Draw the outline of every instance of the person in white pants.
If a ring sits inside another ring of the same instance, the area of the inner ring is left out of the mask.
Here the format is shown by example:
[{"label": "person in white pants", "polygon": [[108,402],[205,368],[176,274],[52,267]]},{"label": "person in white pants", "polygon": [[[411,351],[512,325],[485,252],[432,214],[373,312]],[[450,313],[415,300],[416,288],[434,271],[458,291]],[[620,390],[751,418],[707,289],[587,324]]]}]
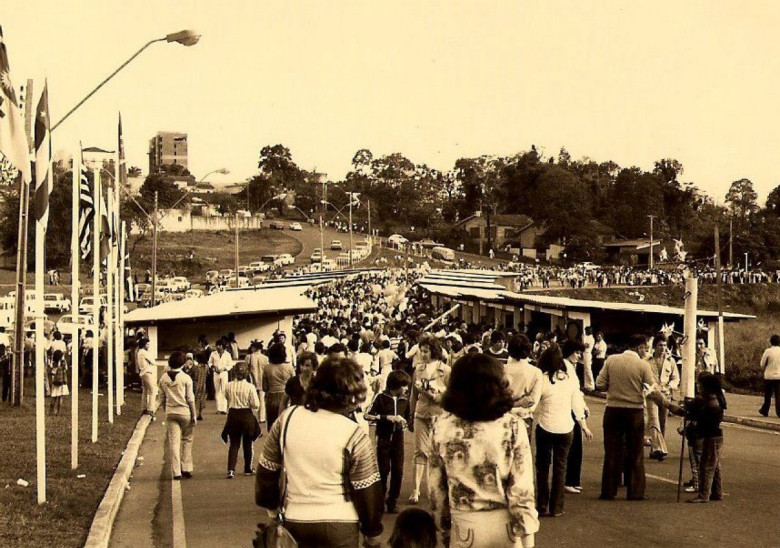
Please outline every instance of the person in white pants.
[{"label": "person in white pants", "polygon": [[216,343],[216,350],[210,355],[209,362],[209,366],[214,370],[215,399],[218,414],[227,414],[228,407],[225,392],[229,379],[228,372],[233,368],[233,361],[230,353],[226,351],[226,343],[223,339],[219,339]]},{"label": "person in white pants", "polygon": [[158,392],[157,366],[154,360],[150,357],[149,352],[150,340],[144,337],[139,343],[139,347],[136,357],[136,363],[142,383],[142,397],[143,413],[151,416],[153,421],[155,411]]},{"label": "person in white pants", "polygon": [[583,338],[583,344],[586,346],[583,354],[584,380],[584,389],[591,391],[595,390],[595,380],[592,367],[593,357],[593,352],[595,344],[595,340],[593,335],[591,326],[586,326]]},{"label": "person in white pants", "polygon": [[161,404],[166,414],[166,419],[171,469],[174,480],[179,480],[183,477],[192,478],[193,467],[192,448],[197,414],[196,409],[192,378],[181,370],[187,359],[183,352],[175,351],[170,356],[168,362],[170,370],[163,374],[159,384],[161,395]]}]

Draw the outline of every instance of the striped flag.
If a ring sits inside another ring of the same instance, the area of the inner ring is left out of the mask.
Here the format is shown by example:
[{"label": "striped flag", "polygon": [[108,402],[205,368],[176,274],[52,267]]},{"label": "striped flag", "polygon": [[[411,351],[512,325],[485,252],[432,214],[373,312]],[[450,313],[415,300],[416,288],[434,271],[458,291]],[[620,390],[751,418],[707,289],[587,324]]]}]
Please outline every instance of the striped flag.
[{"label": "striped flag", "polygon": [[79,244],[81,251],[81,258],[86,259],[91,251],[92,247],[92,240],[91,225],[94,215],[94,205],[92,191],[87,176],[87,169],[83,162],[83,155],[80,161],[80,175],[79,198]]},{"label": "striped flag", "polygon": [[17,169],[22,176],[22,181],[25,185],[31,181],[31,170],[28,143],[22,113],[10,76],[10,69],[7,52],[2,33],[2,27],[0,27],[0,151],[11,165]]},{"label": "striped flag", "polygon": [[34,203],[36,220],[40,221],[45,229],[48,223],[49,211],[49,198],[53,188],[53,178],[50,173],[51,153],[51,143],[50,124],[48,112],[48,91],[46,82],[36,110],[35,121],[35,188]]}]

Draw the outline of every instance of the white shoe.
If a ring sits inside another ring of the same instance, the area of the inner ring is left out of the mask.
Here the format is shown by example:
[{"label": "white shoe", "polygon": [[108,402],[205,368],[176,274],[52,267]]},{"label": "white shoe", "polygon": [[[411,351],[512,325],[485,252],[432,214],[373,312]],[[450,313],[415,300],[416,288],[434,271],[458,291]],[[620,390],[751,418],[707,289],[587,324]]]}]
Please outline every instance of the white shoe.
[{"label": "white shoe", "polygon": [[576,494],[580,494],[582,490],[575,487],[573,487],[569,486],[565,486],[563,490],[567,493]]}]

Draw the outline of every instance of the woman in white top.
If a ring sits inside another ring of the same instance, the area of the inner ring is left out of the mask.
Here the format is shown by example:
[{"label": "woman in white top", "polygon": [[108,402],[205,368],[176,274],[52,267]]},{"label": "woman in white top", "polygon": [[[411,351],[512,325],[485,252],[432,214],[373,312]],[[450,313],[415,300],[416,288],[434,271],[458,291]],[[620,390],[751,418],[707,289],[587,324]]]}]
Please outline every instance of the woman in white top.
[{"label": "woman in white top", "polygon": [[139,343],[139,348],[136,355],[136,362],[138,371],[142,381],[142,402],[144,409],[143,414],[149,414],[155,421],[155,411],[158,392],[157,368],[156,364],[149,354],[150,342],[148,338],[142,338]]},{"label": "woman in white top", "polygon": [[[567,457],[573,440],[574,416],[581,427],[583,434],[589,441],[593,438],[586,421],[584,403],[576,378],[569,374],[558,345],[551,345],[539,358],[539,366],[543,373],[542,392],[536,415],[537,420],[536,437],[537,509],[540,515],[548,514],[554,517],[560,516],[563,512],[564,485]],[[552,486],[550,486],[549,471],[552,462],[553,468]]]}]

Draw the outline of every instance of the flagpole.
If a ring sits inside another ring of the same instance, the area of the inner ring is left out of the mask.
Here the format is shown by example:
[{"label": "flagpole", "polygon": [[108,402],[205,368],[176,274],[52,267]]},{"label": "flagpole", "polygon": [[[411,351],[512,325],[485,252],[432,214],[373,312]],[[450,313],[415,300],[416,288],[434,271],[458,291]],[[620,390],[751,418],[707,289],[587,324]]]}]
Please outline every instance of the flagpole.
[{"label": "flagpole", "polygon": [[71,403],[71,468],[75,470],[78,466],[78,443],[79,427],[78,423],[79,403],[79,320],[79,264],[81,251],[79,241],[80,191],[81,157],[80,152],[78,162],[74,154],[72,177],[72,221],[71,226],[72,230],[71,247],[71,307],[73,320],[73,329],[71,339],[71,384],[72,388]]},{"label": "flagpole", "polygon": [[35,114],[35,163],[33,171],[35,184],[35,216],[36,220],[35,237],[35,340],[35,354],[36,464],[36,487],[38,504],[46,503],[46,482],[45,389],[44,380],[46,365],[44,323],[46,317],[44,300],[45,286],[44,282],[45,262],[45,239],[48,216],[50,188],[52,183],[50,133],[49,134],[47,86],[45,85]]},{"label": "flagpole", "polygon": [[[119,248],[119,260],[120,264],[118,286],[118,309],[117,334],[117,349],[118,375],[117,384],[118,414],[121,414],[121,406],[125,404],[124,393],[124,303],[125,289],[124,285],[125,281],[125,222],[121,221],[120,225]],[[119,211],[117,213],[119,217]]]},{"label": "flagpole", "polygon": [[[109,251],[105,258],[106,264],[106,296],[107,300],[106,317],[106,345],[107,391],[107,402],[108,422],[113,425],[114,419],[114,365],[112,362],[114,358],[113,331],[113,262],[113,245],[109,241]],[[111,226],[113,213],[112,202],[113,189],[109,186],[107,190],[107,195],[106,204],[109,226]]]},{"label": "flagpole", "polygon": [[[121,321],[123,308],[122,291],[124,280],[124,274],[123,269],[118,268],[122,254],[121,242],[122,244],[121,232],[113,235],[112,241],[113,259],[112,263],[115,286],[114,285],[115,318],[114,325],[110,326],[113,330],[116,397],[116,414],[121,416],[121,408],[124,403],[124,387],[122,337]],[[119,230],[120,187],[123,183],[121,173],[123,159],[118,146],[115,161],[115,172],[113,202],[113,215],[112,226],[114,231]],[[122,142],[120,132],[119,137],[120,147]],[[121,116],[120,118],[120,130],[121,132]]]},{"label": "flagpole", "polygon": [[101,204],[100,175],[99,170],[93,170],[93,243],[92,247],[93,261],[93,293],[92,352],[92,428],[91,439],[92,443],[96,443],[98,439],[98,389],[99,367],[99,338],[100,316],[100,235],[101,228],[100,209]]}]

